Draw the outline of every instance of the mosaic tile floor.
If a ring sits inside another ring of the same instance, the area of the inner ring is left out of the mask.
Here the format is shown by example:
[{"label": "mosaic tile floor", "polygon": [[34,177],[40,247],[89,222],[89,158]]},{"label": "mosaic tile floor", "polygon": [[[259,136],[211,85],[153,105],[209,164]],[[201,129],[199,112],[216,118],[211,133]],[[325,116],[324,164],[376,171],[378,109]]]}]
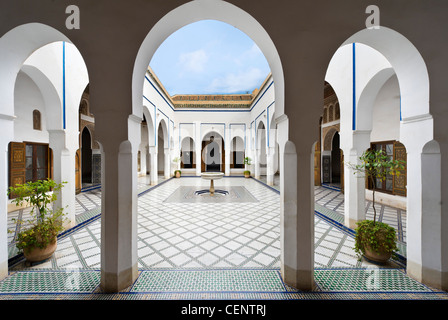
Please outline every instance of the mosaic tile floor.
[{"label": "mosaic tile floor", "polygon": [[163,181],[156,187],[149,190],[144,181],[139,182],[138,227],[138,263],[140,272],[135,284],[122,292],[111,295],[102,294],[99,289],[100,277],[100,230],[99,205],[101,195],[98,188],[78,195],[78,216],[80,227],[63,235],[58,242],[58,249],[51,259],[39,265],[27,266],[21,261],[10,267],[10,276],[0,283],[0,299],[164,299],[203,299],[382,299],[448,299],[448,294],[427,287],[407,277],[400,263],[392,263],[381,268],[364,261],[359,261],[353,252],[354,240],[350,230],[342,229],[336,221],[343,205],[336,191],[316,188],[316,205],[326,209],[326,214],[315,214],[315,272],[316,290],[308,293],[298,291],[285,285],[280,275],[279,193],[254,179],[230,178],[220,180],[215,186],[225,188],[243,186],[258,202],[214,203],[191,203],[182,201],[182,197],[177,193],[179,201],[165,202],[170,197],[176,197],[176,190],[182,187],[202,188],[208,184],[198,178],[185,178]]}]

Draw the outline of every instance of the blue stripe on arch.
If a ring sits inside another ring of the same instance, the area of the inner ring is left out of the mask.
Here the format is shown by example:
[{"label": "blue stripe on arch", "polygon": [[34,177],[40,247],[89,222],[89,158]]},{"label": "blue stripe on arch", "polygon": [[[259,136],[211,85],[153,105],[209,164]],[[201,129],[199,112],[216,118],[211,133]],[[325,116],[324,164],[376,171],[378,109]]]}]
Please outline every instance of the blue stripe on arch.
[{"label": "blue stripe on arch", "polygon": [[66,71],[65,60],[66,56],[65,45],[65,40],[63,43],[63,64],[62,68],[63,74],[63,129],[66,129]]},{"label": "blue stripe on arch", "polygon": [[352,113],[353,111],[352,118],[352,130],[356,130],[356,50],[355,43],[353,43],[352,46],[352,58],[353,68],[352,66],[353,72],[353,108]]}]

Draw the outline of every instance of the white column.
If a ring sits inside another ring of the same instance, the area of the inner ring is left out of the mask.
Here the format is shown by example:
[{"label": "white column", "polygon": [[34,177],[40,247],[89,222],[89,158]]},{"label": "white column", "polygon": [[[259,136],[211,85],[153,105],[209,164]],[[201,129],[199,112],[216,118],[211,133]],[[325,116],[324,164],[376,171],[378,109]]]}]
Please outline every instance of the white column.
[{"label": "white column", "polygon": [[1,130],[0,139],[0,281],[8,276],[8,248],[7,243],[8,239],[7,232],[7,224],[8,226],[7,217],[8,199],[7,195],[8,183],[8,143],[14,139],[14,127],[13,116],[8,116],[0,115],[0,126]]},{"label": "white column", "polygon": [[407,236],[406,240],[407,244],[407,274],[419,281],[430,286],[444,290],[448,289],[447,276],[448,272],[446,263],[448,254],[445,246],[444,235],[447,231],[447,221],[442,214],[442,191],[441,187],[442,177],[442,161],[439,144],[433,140],[433,119],[429,116],[422,116],[418,118],[404,119],[400,124],[400,136],[402,143],[406,146],[407,156]]},{"label": "white column", "polygon": [[155,146],[150,146],[149,148],[151,167],[150,173],[151,181],[151,185],[156,185],[158,182],[158,166],[157,157],[158,159],[157,147]]},{"label": "white column", "polygon": [[[102,206],[101,229],[101,287],[104,292],[119,292],[133,283],[136,279],[138,274],[137,251],[137,203],[138,199],[137,188],[137,153],[139,140],[136,136],[140,131],[140,121],[131,116],[128,121],[128,139],[120,143],[109,138],[103,125],[96,130],[101,143],[101,137],[106,137],[102,143]],[[123,122],[109,117],[108,126],[113,120],[115,123],[112,128],[123,126]],[[97,118],[102,119],[101,114]]]},{"label": "white column", "polygon": [[267,161],[267,184],[271,186],[274,185],[274,170],[275,160],[274,158],[276,154],[275,153],[275,148],[274,148],[271,147],[267,148],[267,153],[266,157]]},{"label": "white column", "polygon": [[147,151],[146,153],[146,148],[145,146],[140,149],[140,175],[142,176],[146,176],[146,166],[147,160],[146,162],[146,157]]},{"label": "white column", "polygon": [[[366,183],[364,174],[360,173],[354,174],[353,168],[352,170],[347,164],[344,168],[345,171],[344,176],[344,224],[351,229],[356,228],[356,223],[366,219],[365,210],[366,206],[365,201],[365,189]],[[351,141],[351,146],[347,148],[345,145],[343,150],[344,154],[344,161],[350,163],[352,166],[360,163],[359,157],[370,147],[370,131],[356,131],[352,132]]]},{"label": "white column", "polygon": [[225,139],[223,146],[225,153],[225,169],[224,167],[225,176],[230,176],[230,161],[231,157],[230,136],[230,130],[226,128]]},{"label": "white column", "polygon": [[[49,137],[50,147],[53,151],[53,168],[54,182],[59,183],[66,182],[61,190],[55,203],[55,209],[63,208],[66,220],[66,228],[70,228],[76,226],[76,205],[75,192],[76,188],[75,177],[75,158],[76,150],[70,150],[67,139],[70,139],[69,134],[62,130],[49,130]],[[77,141],[73,134],[70,141]]]},{"label": "white column", "polygon": [[145,164],[146,170],[145,168],[146,180],[146,184],[149,185],[151,184],[151,174],[152,170],[151,165],[151,158],[152,158],[149,152],[149,146],[146,146],[144,151],[145,153],[145,158],[146,166]]},{"label": "white column", "polygon": [[171,170],[171,155],[170,148],[164,148],[164,175],[165,179],[166,179],[170,178]]},{"label": "white column", "polygon": [[260,179],[261,174],[260,173],[260,149],[255,148],[257,149],[254,150],[254,163],[253,161],[254,169],[254,174],[256,179]]},{"label": "white column", "polygon": [[[353,229],[356,228],[356,223],[366,219],[365,210],[366,207],[365,202],[365,190],[366,180],[361,174],[354,174],[353,169],[346,166],[344,169],[346,170],[344,176],[344,222],[346,226]],[[345,161],[349,161],[352,164],[360,164],[359,158],[362,154],[355,150],[351,150],[348,152],[344,152]]]},{"label": "white column", "polygon": [[[313,190],[311,175],[311,171],[314,159],[312,153],[308,154],[298,155],[294,143],[289,140],[285,146],[284,154],[281,157],[281,175],[280,173],[281,203],[280,231],[281,239],[281,271],[284,282],[292,287],[299,288],[306,291],[313,290],[314,286],[314,203]],[[283,174],[287,168],[287,174]],[[299,182],[298,176],[302,177]]]},{"label": "white column", "polygon": [[195,122],[195,139],[196,167],[196,176],[200,176],[201,175],[202,155],[202,142],[200,134],[200,124],[199,122]]},{"label": "white column", "polygon": [[[446,223],[442,216],[441,199],[441,185],[442,181],[441,174],[442,163],[441,159],[440,148],[436,141],[431,141],[425,145],[421,156],[422,190],[422,255],[422,281],[427,285],[444,290],[448,290],[448,279],[445,278],[448,273],[448,267],[445,262],[447,258],[448,253],[445,248],[443,236],[448,230]],[[411,263],[410,272],[413,265]]]},{"label": "white column", "polygon": [[434,145],[425,146],[422,153],[414,148],[410,148],[407,153],[407,273],[413,278],[430,286],[441,289],[447,289],[447,283],[444,277],[448,273],[443,263],[443,260],[447,253],[444,252],[442,236],[446,231],[446,225],[442,219],[441,204],[441,157],[439,148],[436,142],[430,142]]}]

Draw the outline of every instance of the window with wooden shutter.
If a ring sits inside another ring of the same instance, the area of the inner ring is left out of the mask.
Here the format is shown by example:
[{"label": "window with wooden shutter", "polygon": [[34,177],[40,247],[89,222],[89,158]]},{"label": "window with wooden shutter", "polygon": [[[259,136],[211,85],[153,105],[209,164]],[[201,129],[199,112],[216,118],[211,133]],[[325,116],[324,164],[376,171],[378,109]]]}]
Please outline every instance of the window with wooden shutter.
[{"label": "window with wooden shutter", "polygon": [[34,143],[27,142],[21,143],[15,142],[11,142],[9,146],[9,155],[10,153],[9,162],[9,185],[13,186],[17,184],[22,184],[31,181],[44,180],[42,179],[52,178],[52,155],[48,144]]},{"label": "window with wooden shutter", "polygon": [[[406,196],[406,165],[405,169],[400,171],[400,177],[388,175],[385,180],[377,179],[376,184],[376,190],[382,192],[389,193],[395,195]],[[379,142],[371,143],[371,148],[374,150],[382,150],[389,158],[389,159],[406,161],[406,150],[403,144],[397,141],[388,141],[384,142]],[[369,180],[368,185],[369,189],[372,189],[372,186]]]}]

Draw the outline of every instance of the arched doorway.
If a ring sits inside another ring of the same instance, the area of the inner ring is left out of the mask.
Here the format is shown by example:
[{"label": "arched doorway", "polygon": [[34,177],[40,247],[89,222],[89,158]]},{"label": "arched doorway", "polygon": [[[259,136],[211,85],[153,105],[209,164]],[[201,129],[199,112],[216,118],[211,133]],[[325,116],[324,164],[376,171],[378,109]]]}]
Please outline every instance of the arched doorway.
[{"label": "arched doorway", "polygon": [[158,166],[157,167],[157,171],[158,175],[162,175],[164,174],[165,166],[165,150],[164,145],[165,141],[162,127],[160,125],[157,132],[157,157],[158,155],[157,162]]},{"label": "arched doorway", "polygon": [[[157,157],[156,148],[157,142],[156,125],[154,121],[155,113],[154,115],[155,109],[153,108],[149,108],[145,105],[143,105],[142,140],[145,143],[141,151],[142,159],[145,163],[146,185],[153,185],[157,183],[158,176],[157,171]],[[152,109],[154,111],[149,111]]]},{"label": "arched doorway", "polygon": [[169,141],[169,137],[168,128],[167,124],[163,118],[159,123],[157,131],[157,174],[165,178],[169,178],[170,174],[170,162]]},{"label": "arched doorway", "polygon": [[340,137],[338,132],[335,132],[333,136],[332,142],[331,155],[331,184],[339,186],[341,181],[341,162],[340,141]]},{"label": "arched doorway", "polygon": [[195,148],[195,144],[194,140],[190,137],[186,137],[182,140],[181,145],[181,168],[184,169],[192,169],[196,168]]},{"label": "arched doorway", "polygon": [[82,132],[81,139],[82,143],[81,148],[81,165],[82,185],[90,185],[92,182],[92,140],[90,132],[86,126]]},{"label": "arched doorway", "polygon": [[240,169],[244,169],[245,148],[243,139],[240,137],[234,137],[231,142],[230,144],[231,160],[230,168]]},{"label": "arched doorway", "polygon": [[260,121],[258,124],[256,134],[256,154],[255,173],[255,177],[259,179],[263,175],[264,177],[267,173],[267,144],[266,133],[267,135],[266,128],[264,122]]},{"label": "arched doorway", "polygon": [[202,150],[201,148],[202,159],[201,170],[204,172],[224,172],[225,168],[225,157],[224,140],[221,135],[217,132],[212,131],[208,133],[203,137],[202,142]]},{"label": "arched doorway", "polygon": [[[62,208],[66,214],[64,226],[68,229],[76,224],[76,211],[75,200],[76,188],[74,176],[75,168],[78,131],[78,113],[79,99],[88,81],[88,77],[86,67],[78,50],[64,34],[57,30],[41,23],[29,23],[15,27],[2,35],[0,43],[2,85],[0,89],[0,97],[3,102],[0,111],[2,122],[2,145],[0,149],[6,150],[10,141],[28,141],[31,148],[36,149],[31,159],[36,158],[38,165],[35,169],[37,179],[51,178],[58,183],[66,182],[54,205],[55,209]],[[26,91],[18,93],[21,98],[31,99],[33,94],[32,108],[38,110],[41,116],[36,113],[33,121],[32,112],[30,117],[31,121],[27,121],[30,130],[17,126],[23,119],[20,115],[21,103],[16,94],[17,84],[22,85],[24,79],[27,83]],[[0,166],[5,169],[0,174],[0,194],[0,211],[5,214],[0,215],[1,225],[7,225],[7,203],[6,190],[8,186],[7,169],[9,165],[7,156],[0,159]],[[73,73],[64,74],[64,65],[62,61],[67,53],[76,58],[79,63]],[[2,251],[0,255],[0,280],[7,274],[8,251]],[[72,87],[71,95],[61,95],[61,86],[62,80],[71,81],[75,77],[77,84]],[[1,231],[0,241],[3,245],[6,238]],[[40,92],[40,98],[34,100],[36,92]],[[47,163],[46,169],[42,167],[42,163]],[[43,154],[48,161],[43,162]],[[40,104],[39,108],[35,107],[36,103]],[[49,172],[44,176],[43,171]],[[44,147],[46,152],[41,153]]]},{"label": "arched doorway", "polygon": [[[284,79],[280,59],[275,46],[269,36],[259,23],[251,16],[237,7],[224,1],[204,1],[200,0],[187,3],[171,11],[158,22],[148,34],[141,46],[135,63],[133,75],[133,114],[140,116],[142,90],[145,73],[153,55],[162,42],[172,33],[176,30],[188,24],[201,20],[218,20],[230,24],[244,32],[254,40],[265,56],[269,63],[275,83],[275,99],[276,103],[275,114],[275,119],[283,114],[284,106]],[[211,141],[209,135],[205,140],[202,135],[198,133],[198,139],[195,141],[198,152],[205,150],[201,144]],[[219,149],[221,161],[220,166],[221,171],[225,171],[225,148],[223,143]],[[286,140],[279,140],[279,149],[283,152]],[[201,171],[206,171],[204,157],[201,157]],[[223,142],[224,142],[223,136],[227,139],[226,131],[220,135]],[[285,245],[288,247],[295,244],[292,242]],[[287,131],[287,127],[282,125],[282,130]],[[287,137],[286,131],[282,137]],[[218,153],[213,154],[217,158]],[[197,167],[196,172],[200,172]],[[196,165],[199,166],[199,160]]]},{"label": "arched doorway", "polygon": [[76,185],[75,190],[76,190],[76,194],[78,194],[81,192],[82,188],[82,183],[81,164],[81,151],[79,148],[76,152],[75,159],[75,181]]}]

